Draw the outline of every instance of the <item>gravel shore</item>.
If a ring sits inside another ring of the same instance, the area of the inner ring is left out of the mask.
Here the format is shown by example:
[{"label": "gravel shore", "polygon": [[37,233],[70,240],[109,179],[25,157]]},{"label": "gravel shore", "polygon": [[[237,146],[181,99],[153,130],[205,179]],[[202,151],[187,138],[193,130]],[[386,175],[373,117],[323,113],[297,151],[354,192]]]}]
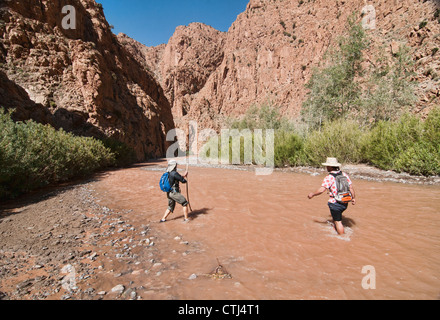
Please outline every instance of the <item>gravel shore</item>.
[{"label": "gravel shore", "polygon": [[[148,225],[135,229],[125,218],[127,212],[117,212],[98,204],[90,184],[82,184],[76,186],[59,189],[48,193],[40,192],[23,201],[14,201],[2,206],[0,213],[0,300],[66,300],[127,299],[137,299],[136,287],[132,287],[130,281],[118,284],[118,279],[123,275],[121,271],[113,270],[116,261],[124,260],[124,265],[140,265],[140,255],[135,251],[142,252],[142,261],[147,254],[149,265],[154,261],[154,242]],[[106,281],[112,286],[105,291],[95,286],[107,276],[113,281]]]}]

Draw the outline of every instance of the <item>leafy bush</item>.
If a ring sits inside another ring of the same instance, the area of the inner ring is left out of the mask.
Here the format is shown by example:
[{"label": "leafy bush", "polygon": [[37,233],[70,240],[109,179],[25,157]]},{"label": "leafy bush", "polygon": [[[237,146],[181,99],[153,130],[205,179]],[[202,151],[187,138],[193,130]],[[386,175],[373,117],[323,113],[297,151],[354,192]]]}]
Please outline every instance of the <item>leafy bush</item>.
[{"label": "leafy bush", "polygon": [[425,141],[416,143],[405,151],[399,156],[395,162],[395,170],[399,172],[404,172],[415,175],[420,175],[429,176],[440,175],[440,149],[438,146],[437,148],[432,144]]},{"label": "leafy bush", "polygon": [[424,124],[424,138],[426,141],[430,141],[432,144],[438,148],[440,147],[440,107],[438,106],[432,110],[429,114],[427,119]]},{"label": "leafy bush", "polygon": [[104,146],[111,150],[114,155],[115,159],[115,163],[117,167],[121,167],[129,165],[136,162],[136,156],[135,152],[132,148],[121,142],[111,138],[107,138],[102,140]]},{"label": "leafy bush", "polygon": [[32,121],[15,123],[11,118],[11,112],[6,113],[0,108],[0,199],[8,198],[54,183],[64,182],[74,178],[84,177],[101,168],[115,165],[115,157],[111,150],[105,147],[102,142],[93,138],[77,137],[62,130],[58,131],[48,125],[42,125]]},{"label": "leafy bush", "polygon": [[427,176],[440,174],[440,108],[437,107],[429,114],[428,119],[424,122],[415,116],[406,114],[399,120],[394,122],[386,121],[381,121],[373,128],[364,141],[362,148],[364,161],[382,169],[408,173],[416,175],[423,175]]},{"label": "leafy bush", "polygon": [[397,159],[406,151],[422,140],[423,136],[423,123],[417,117],[406,114],[398,121],[393,122],[389,121],[381,121],[369,132],[363,143],[362,150],[362,154],[365,162],[369,163],[381,169],[388,170],[394,170]]},{"label": "leafy bush", "polygon": [[304,155],[304,139],[297,134],[293,132],[283,131],[276,132],[275,139],[275,158],[274,160],[277,167],[289,166],[293,166],[304,165],[306,162]]},{"label": "leafy bush", "polygon": [[361,142],[363,138],[364,132],[359,126],[358,124],[352,121],[341,119],[325,124],[322,130],[317,130],[311,133],[306,139],[304,147],[305,156],[309,165],[318,166],[328,157],[335,157],[339,160],[345,163],[359,163],[361,160]]},{"label": "leafy bush", "polygon": [[420,139],[417,139],[413,146],[410,147],[401,154],[396,161],[395,166],[397,171],[405,172],[416,175],[423,175],[427,176],[436,175],[440,175],[440,107],[437,107],[432,110],[423,125],[423,132]]}]

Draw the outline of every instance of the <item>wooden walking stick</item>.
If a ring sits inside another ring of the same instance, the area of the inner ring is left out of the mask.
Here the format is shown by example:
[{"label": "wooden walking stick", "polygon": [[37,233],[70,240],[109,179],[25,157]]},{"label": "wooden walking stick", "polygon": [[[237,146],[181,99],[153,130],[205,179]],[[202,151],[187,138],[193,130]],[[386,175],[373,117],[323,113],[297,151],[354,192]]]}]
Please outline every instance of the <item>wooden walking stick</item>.
[{"label": "wooden walking stick", "polygon": [[[186,192],[187,196],[188,206],[191,212],[193,211],[192,209],[190,200],[189,195],[189,183],[187,179],[186,188]],[[189,166],[187,162],[187,164],[187,171],[188,173],[188,168]]]},{"label": "wooden walking stick", "polygon": [[[189,195],[189,183],[187,179],[186,188],[186,192],[188,204],[190,211],[191,212],[193,211],[191,205]],[[189,146],[186,157],[187,158],[186,171],[188,174],[189,170],[189,152],[190,148]],[[188,143],[190,146],[190,131],[188,126]]]}]

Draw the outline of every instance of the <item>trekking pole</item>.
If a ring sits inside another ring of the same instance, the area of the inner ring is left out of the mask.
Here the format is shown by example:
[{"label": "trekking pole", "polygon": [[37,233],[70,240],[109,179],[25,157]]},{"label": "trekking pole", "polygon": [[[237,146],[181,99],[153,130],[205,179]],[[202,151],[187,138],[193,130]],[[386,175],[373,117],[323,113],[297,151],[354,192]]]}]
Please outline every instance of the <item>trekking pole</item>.
[{"label": "trekking pole", "polygon": [[191,212],[193,211],[191,205],[191,203],[189,197],[189,185],[188,180],[186,184],[187,197],[188,205]]},{"label": "trekking pole", "polygon": [[[189,208],[191,212],[193,211],[191,205],[189,195],[189,183],[187,179],[186,188],[186,192],[188,204]],[[186,171],[187,173],[189,168],[189,164],[187,161],[187,167]]]},{"label": "trekking pole", "polygon": [[[193,211],[191,205],[189,195],[189,183],[187,179],[186,187],[187,199],[189,208],[191,212]],[[187,158],[186,171],[188,174],[189,170],[189,149],[188,149],[186,157]],[[190,134],[188,129],[188,144],[190,144]]]}]

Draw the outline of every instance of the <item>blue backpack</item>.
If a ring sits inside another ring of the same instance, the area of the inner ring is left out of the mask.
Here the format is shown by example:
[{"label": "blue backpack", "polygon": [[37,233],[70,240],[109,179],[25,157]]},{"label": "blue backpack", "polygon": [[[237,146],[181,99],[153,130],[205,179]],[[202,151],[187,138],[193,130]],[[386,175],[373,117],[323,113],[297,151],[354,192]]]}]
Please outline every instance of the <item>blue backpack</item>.
[{"label": "blue backpack", "polygon": [[172,187],[169,180],[169,172],[167,172],[163,174],[160,180],[160,189],[164,192],[169,193],[167,192],[171,192],[172,188]]}]

